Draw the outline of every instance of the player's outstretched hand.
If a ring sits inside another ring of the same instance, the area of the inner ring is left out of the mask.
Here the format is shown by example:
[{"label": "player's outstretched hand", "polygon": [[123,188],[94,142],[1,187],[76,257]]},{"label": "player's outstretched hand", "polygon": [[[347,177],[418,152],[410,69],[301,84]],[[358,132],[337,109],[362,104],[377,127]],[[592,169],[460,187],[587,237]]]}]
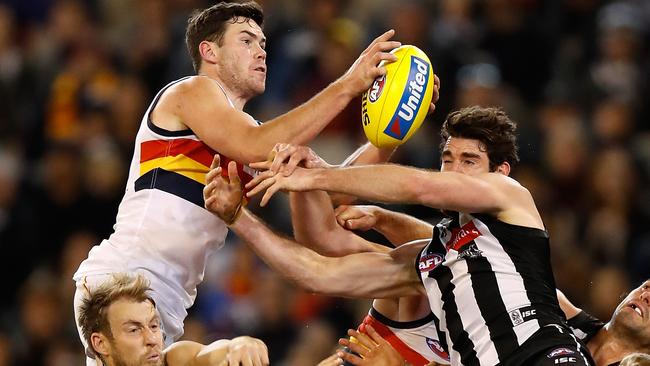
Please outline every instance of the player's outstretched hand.
[{"label": "player's outstretched hand", "polygon": [[396,61],[397,57],[389,52],[395,48],[401,46],[400,42],[389,40],[394,36],[395,32],[392,28],[372,41],[368,47],[361,53],[359,57],[348,70],[340,79],[344,84],[352,95],[359,95],[369,89],[373,81],[378,77],[386,74],[386,70],[384,66],[379,67],[379,63],[384,60],[392,62]]},{"label": "player's outstretched hand", "polygon": [[268,348],[261,340],[247,336],[240,336],[232,339],[229,346],[229,350],[227,358],[228,360],[228,365],[259,366],[269,365]]},{"label": "player's outstretched hand", "polygon": [[263,197],[260,202],[260,206],[264,207],[275,193],[279,191],[307,191],[312,190],[312,175],[309,173],[313,170],[297,167],[290,176],[284,176],[282,172],[275,174],[270,170],[260,173],[248,183],[245,185],[248,190],[247,197],[251,197],[265,190]]},{"label": "player's outstretched hand", "polygon": [[335,210],[335,216],[338,224],[344,228],[350,230],[357,230],[366,231],[374,228],[378,219],[376,215],[374,214],[376,206],[364,205],[340,205]]},{"label": "player's outstretched hand", "polygon": [[235,222],[241,209],[243,202],[243,193],[235,162],[231,161],[228,165],[228,178],[222,176],[222,169],[220,166],[220,157],[217,153],[214,157],[210,170],[206,175],[206,185],[203,190],[203,196],[205,203],[205,208],[216,215],[229,225]]},{"label": "player's outstretched hand", "polygon": [[[328,168],[332,166],[326,162],[310,148],[306,146],[296,145],[285,143],[277,143],[271,151],[266,162],[260,162],[249,164],[252,168],[260,170],[270,169],[274,174],[280,172],[286,176],[291,175],[297,166],[301,166],[307,168]],[[267,162],[271,162],[270,166]]]},{"label": "player's outstretched hand", "polygon": [[353,365],[362,366],[404,366],[405,362],[402,356],[383,338],[369,325],[366,325],[365,328],[368,334],[365,334],[352,329],[348,330],[348,335],[355,338],[358,342],[350,342],[349,339],[343,338],[339,340],[339,344],[351,348],[349,349],[360,356],[342,351],[337,352],[338,356],[345,361]]}]

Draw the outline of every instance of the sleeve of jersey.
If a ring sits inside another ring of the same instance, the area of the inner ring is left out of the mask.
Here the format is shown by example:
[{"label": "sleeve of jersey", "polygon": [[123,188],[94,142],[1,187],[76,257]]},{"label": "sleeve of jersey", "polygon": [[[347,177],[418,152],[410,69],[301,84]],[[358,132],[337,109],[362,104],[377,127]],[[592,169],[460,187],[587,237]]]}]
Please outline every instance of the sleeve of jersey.
[{"label": "sleeve of jersey", "polygon": [[580,313],[568,320],[568,324],[575,336],[581,340],[586,344],[605,324],[599,319],[588,313],[582,310]]}]

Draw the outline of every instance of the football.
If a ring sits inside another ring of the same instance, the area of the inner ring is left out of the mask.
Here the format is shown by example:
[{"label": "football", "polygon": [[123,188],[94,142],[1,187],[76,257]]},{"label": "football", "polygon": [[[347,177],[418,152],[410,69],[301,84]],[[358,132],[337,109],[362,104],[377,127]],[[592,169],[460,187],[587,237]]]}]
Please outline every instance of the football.
[{"label": "football", "polygon": [[434,76],[431,63],[426,54],[417,47],[410,45],[404,45],[390,52],[397,56],[397,61],[387,63],[383,62],[379,65],[385,64],[387,74],[375,80],[369,89],[362,97],[362,120],[364,131],[369,141],[377,147],[393,147],[403,144],[418,130],[427,114],[432,97],[434,84]]}]

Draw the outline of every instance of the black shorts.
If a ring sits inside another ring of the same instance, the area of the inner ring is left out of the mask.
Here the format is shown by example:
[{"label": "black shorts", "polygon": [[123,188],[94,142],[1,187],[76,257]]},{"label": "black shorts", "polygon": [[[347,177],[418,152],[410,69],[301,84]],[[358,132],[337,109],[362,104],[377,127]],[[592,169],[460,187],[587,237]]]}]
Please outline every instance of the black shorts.
[{"label": "black shorts", "polygon": [[568,327],[562,326],[550,325],[543,328],[521,346],[504,364],[504,366],[595,366],[587,347],[572,334]]}]

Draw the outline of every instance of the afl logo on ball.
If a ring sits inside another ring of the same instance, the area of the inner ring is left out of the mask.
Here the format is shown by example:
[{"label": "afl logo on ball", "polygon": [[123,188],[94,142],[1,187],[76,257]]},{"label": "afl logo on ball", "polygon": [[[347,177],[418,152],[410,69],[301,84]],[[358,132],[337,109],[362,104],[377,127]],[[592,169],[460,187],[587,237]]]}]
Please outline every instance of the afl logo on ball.
[{"label": "afl logo on ball", "polygon": [[374,81],[369,91],[369,100],[372,104],[373,103],[379,99],[383,90],[385,83],[386,79],[386,75],[382,75]]}]

